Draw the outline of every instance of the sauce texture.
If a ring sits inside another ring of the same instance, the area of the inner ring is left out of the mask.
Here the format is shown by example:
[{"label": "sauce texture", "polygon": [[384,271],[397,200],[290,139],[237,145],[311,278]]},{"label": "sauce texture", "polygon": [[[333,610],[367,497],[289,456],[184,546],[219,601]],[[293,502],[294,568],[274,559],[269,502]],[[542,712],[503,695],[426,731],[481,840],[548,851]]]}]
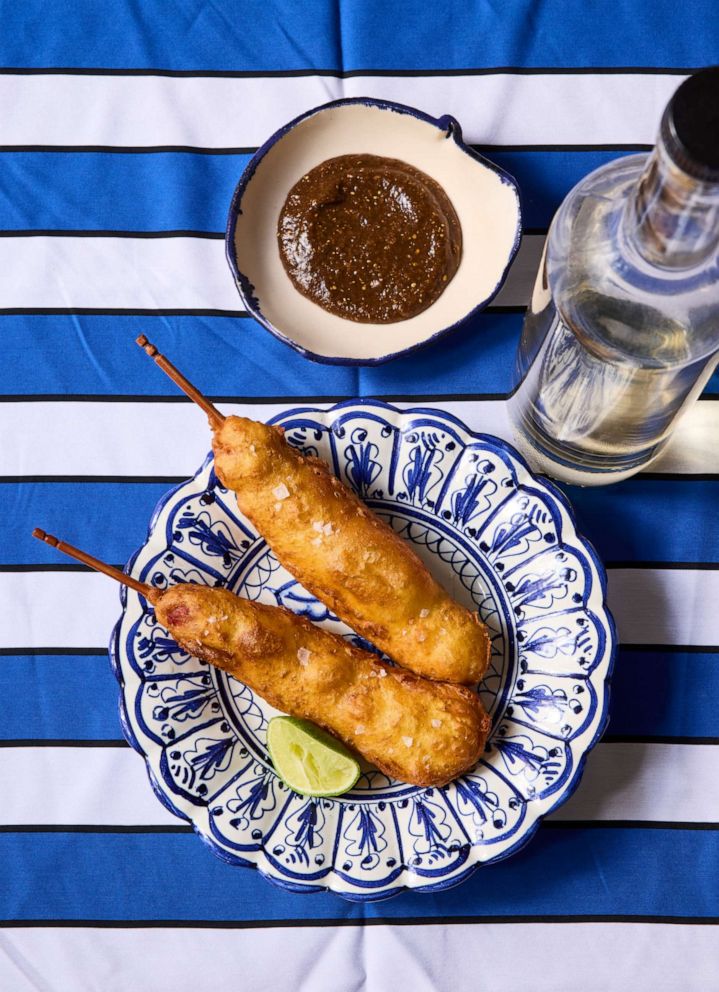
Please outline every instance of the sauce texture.
[{"label": "sauce texture", "polygon": [[435,180],[408,164],[395,159],[359,153],[329,159],[307,173],[291,188],[280,214],[277,235],[283,266],[298,291],[327,311],[344,318],[366,323],[391,323],[415,316],[436,301],[455,274],[461,258],[462,238],[460,222],[448,196]]}]

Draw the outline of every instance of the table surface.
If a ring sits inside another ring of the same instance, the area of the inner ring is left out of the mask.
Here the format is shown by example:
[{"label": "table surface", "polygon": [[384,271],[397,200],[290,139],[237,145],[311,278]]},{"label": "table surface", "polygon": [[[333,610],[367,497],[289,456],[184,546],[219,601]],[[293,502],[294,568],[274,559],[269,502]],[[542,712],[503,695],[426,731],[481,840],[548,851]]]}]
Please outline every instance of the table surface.
[{"label": "table surface", "polygon": [[[171,484],[192,474],[208,450],[206,424],[132,343],[144,331],[226,409],[263,419],[294,403],[371,396],[448,408],[474,428],[508,436],[505,406],[522,318],[546,229],[562,197],[585,173],[617,156],[650,149],[662,108],[688,69],[719,61],[719,21],[714,0],[562,3],[556,0],[417,2],[211,2],[207,0],[116,0],[114,4],[2,2],[0,93],[0,481],[6,506],[0,560],[0,982],[3,992],[121,990],[413,990],[705,990],[719,987],[719,713],[718,377],[686,419],[672,448],[649,472],[608,490],[568,490],[585,531],[608,565],[610,598],[621,636],[608,733],[592,755],[579,791],[521,853],[438,895],[405,893],[383,904],[356,905],[329,894],[299,895],[279,890],[252,871],[225,866],[154,799],[140,758],[123,741],[105,644],[118,612],[117,588],[30,539],[35,524],[122,564],[143,540],[152,508]],[[380,368],[353,369],[315,365],[282,345],[244,315],[223,255],[223,230],[232,190],[253,149],[278,126],[308,107],[342,95],[381,95],[459,118],[467,139],[517,178],[523,194],[525,236],[512,276],[493,305],[449,339]]]}]

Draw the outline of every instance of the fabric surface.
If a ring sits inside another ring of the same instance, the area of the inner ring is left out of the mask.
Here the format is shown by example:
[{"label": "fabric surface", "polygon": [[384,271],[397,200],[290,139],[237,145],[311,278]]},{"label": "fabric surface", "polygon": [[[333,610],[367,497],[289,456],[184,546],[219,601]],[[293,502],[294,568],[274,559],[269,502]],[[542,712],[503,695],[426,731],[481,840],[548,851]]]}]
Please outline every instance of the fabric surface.
[{"label": "fabric surface", "polygon": [[[665,455],[646,473],[607,490],[566,489],[585,532],[608,565],[610,603],[621,633],[607,734],[591,756],[581,787],[521,852],[439,895],[403,893],[385,903],[357,905],[330,894],[291,895],[251,871],[225,866],[154,799],[141,759],[124,744],[117,712],[117,688],[104,648],[120,607],[113,583],[65,561],[29,536],[36,524],[120,564],[143,542],[153,506],[170,485],[193,474],[208,448],[206,423],[132,343],[143,331],[225,409],[265,419],[300,400],[326,403],[359,395],[442,407],[477,429],[511,439],[505,412],[517,340],[547,226],[566,192],[587,172],[617,156],[650,149],[665,102],[690,69],[719,61],[719,22],[715,0],[613,0],[609,2],[446,0],[441,4],[369,1],[116,0],[113,4],[0,0],[0,485],[5,507],[0,545],[0,988],[5,992],[202,992],[230,990],[482,990],[686,992],[719,988],[719,719],[715,700],[719,689],[719,377],[715,375]],[[223,255],[223,232],[231,193],[252,152],[274,129],[310,106],[349,95],[379,95],[459,118],[466,138],[519,180],[526,236],[510,278],[493,305],[450,338],[381,367],[360,369],[314,365],[274,339],[244,314]]]}]

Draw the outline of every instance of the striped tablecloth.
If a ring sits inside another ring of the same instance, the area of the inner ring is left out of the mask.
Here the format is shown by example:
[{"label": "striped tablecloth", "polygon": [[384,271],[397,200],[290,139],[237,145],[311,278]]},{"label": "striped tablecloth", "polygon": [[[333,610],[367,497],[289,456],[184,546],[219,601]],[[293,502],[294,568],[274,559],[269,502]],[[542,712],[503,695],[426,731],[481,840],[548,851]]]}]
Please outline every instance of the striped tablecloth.
[{"label": "striped tablecloth", "polygon": [[[588,171],[618,155],[650,148],[664,104],[689,69],[719,61],[719,15],[715,0],[449,2],[156,0],[73,1],[0,1],[0,414],[0,478],[3,506],[0,548],[0,982],[2,992],[211,992],[269,990],[568,990],[709,990],[719,988],[719,526],[719,378],[689,414],[673,447],[652,471],[611,489],[570,492],[584,529],[607,562],[611,603],[621,634],[608,734],[592,755],[581,788],[522,852],[440,895],[403,894],[383,904],[356,905],[329,894],[295,895],[276,888],[251,871],[226,867],[156,801],[140,760],[122,741],[115,684],[104,649],[118,613],[117,588],[29,538],[36,524],[122,564],[143,540],[154,503],[171,484],[193,473],[209,447],[205,421],[142,356],[132,340],[144,331],[226,409],[264,418],[300,400],[325,403],[359,395],[441,406],[480,430],[509,436],[504,409],[522,317],[547,225],[564,194]],[[313,105],[345,95],[378,95],[459,118],[467,138],[517,178],[523,192],[525,236],[512,276],[493,305],[450,339],[384,367],[358,370],[310,364],[245,317],[223,257],[223,230],[231,192],[254,147],[279,125]]]}]

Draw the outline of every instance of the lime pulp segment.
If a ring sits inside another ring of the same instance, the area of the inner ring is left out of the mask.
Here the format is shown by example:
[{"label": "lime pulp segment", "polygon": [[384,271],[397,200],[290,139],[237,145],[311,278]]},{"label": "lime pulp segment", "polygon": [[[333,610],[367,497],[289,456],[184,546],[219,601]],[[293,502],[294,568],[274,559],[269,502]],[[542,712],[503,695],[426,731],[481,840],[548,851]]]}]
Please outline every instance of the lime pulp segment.
[{"label": "lime pulp segment", "polygon": [[340,795],[348,791],[355,785],[360,773],[360,766],[349,750],[337,740],[309,721],[288,717],[275,717],[269,722],[267,739],[269,750],[276,772],[292,790],[303,795],[328,797]]}]

